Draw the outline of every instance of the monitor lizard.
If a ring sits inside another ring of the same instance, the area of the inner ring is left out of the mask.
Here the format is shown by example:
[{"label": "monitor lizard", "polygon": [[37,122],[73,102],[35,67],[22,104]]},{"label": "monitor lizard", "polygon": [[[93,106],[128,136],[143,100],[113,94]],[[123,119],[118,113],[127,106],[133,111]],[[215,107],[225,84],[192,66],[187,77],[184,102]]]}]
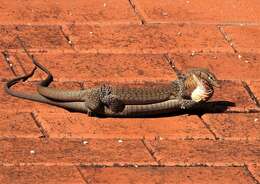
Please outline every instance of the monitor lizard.
[{"label": "monitor lizard", "polygon": [[177,99],[167,100],[162,102],[144,105],[126,105],[123,111],[115,113],[109,108],[103,105],[98,112],[93,112],[87,107],[85,102],[75,101],[77,102],[68,102],[56,101],[45,97],[38,93],[29,94],[22,92],[12,90],[11,87],[17,83],[21,80],[25,81],[32,76],[37,67],[36,67],[28,74],[23,76],[17,77],[6,82],[4,86],[5,91],[9,94],[13,96],[39,102],[61,107],[70,111],[85,113],[90,114],[88,115],[93,116],[120,117],[133,117],[144,116],[155,115],[174,112],[178,112],[183,109],[189,109],[201,103],[192,100],[182,99]]},{"label": "monitor lizard", "polygon": [[[20,80],[25,80],[31,76],[32,76],[36,68],[34,68],[30,74],[8,81],[5,86],[6,92],[14,96],[51,104],[66,108],[71,110],[86,111],[91,114],[90,112],[99,113],[121,114],[124,115],[128,111],[134,112],[138,109],[144,112],[154,110],[171,106],[173,108],[181,104],[182,108],[185,108],[194,102],[203,102],[208,100],[214,92],[213,87],[218,85],[218,81],[213,73],[209,72],[207,69],[199,68],[192,69],[185,74],[178,74],[178,80],[173,81],[166,86],[160,87],[154,87],[132,88],[124,86],[122,87],[112,87],[107,85],[103,85],[98,87],[85,89],[86,90],[71,91],[61,90],[48,87],[48,85],[52,82],[53,78],[52,74],[31,55],[29,53],[20,40],[19,40],[24,50],[31,59],[35,65],[46,73],[47,77],[45,80],[41,81],[37,88],[38,94],[34,94],[31,98],[27,95],[12,91],[10,87]],[[183,99],[184,101],[180,103]]]}]

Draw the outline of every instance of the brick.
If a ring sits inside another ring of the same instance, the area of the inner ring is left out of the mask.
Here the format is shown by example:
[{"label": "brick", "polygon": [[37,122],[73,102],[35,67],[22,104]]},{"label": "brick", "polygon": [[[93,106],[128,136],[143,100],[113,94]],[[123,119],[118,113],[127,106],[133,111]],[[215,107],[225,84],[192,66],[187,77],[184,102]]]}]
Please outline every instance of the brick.
[{"label": "brick", "polygon": [[102,168],[80,167],[81,170],[88,183],[105,183],[109,184],[118,183],[145,183],[149,184],[158,183],[193,184],[193,183],[208,184],[235,184],[254,183],[254,181],[251,177],[247,175],[243,167],[149,167],[129,168],[116,167]]},{"label": "brick", "polygon": [[[35,56],[39,62],[48,68],[53,75],[55,81],[91,81],[95,82],[113,81],[118,82],[141,81],[150,81],[150,82],[175,80],[176,78],[175,74],[169,65],[164,59],[162,55],[136,54],[99,54],[77,53],[53,53],[49,53],[35,54]],[[29,58],[23,54],[19,54],[15,54],[17,59],[21,60],[23,65],[28,71],[32,69],[32,64]],[[40,76],[34,78],[42,78],[46,75],[42,72],[40,72]]]},{"label": "brick", "polygon": [[1,184],[26,184],[30,183],[39,184],[51,184],[55,183],[72,184],[83,184],[85,183],[81,176],[75,167],[67,166],[44,166],[40,165],[42,166],[10,166],[4,167],[6,166],[0,166],[0,180]]},{"label": "brick", "polygon": [[127,164],[148,165],[155,165],[156,163],[140,140],[125,140],[122,142],[115,139],[108,139],[104,140],[92,139],[85,140],[79,139],[49,139],[45,141],[37,139],[24,139],[0,139],[0,164],[8,165],[17,164],[21,165],[26,164],[35,164],[62,165],[77,165],[81,164],[86,165],[90,165],[94,164],[111,166],[115,164],[123,165]]},{"label": "brick", "polygon": [[134,13],[134,12],[127,0],[121,1],[111,0],[107,1],[97,0],[90,0],[86,1],[82,0],[78,0],[71,2],[63,0],[58,0],[54,2],[50,1],[40,1],[34,0],[29,2],[20,0],[14,0],[10,2],[3,2],[0,11],[0,22],[3,24],[56,24],[79,23],[105,23],[109,24],[114,23],[138,23],[138,20]]},{"label": "brick", "polygon": [[166,165],[190,165],[203,164],[219,166],[242,165],[245,163],[259,163],[259,153],[260,149],[259,145],[259,141],[249,141],[227,140],[188,140],[184,141],[176,140],[158,140],[154,141],[146,141],[147,146],[151,149],[155,156],[157,160],[159,160],[161,164]]},{"label": "brick", "polygon": [[233,43],[234,46],[237,51],[238,49],[238,52],[249,52],[260,53],[260,27],[258,26],[241,26],[237,27],[233,26],[228,26],[224,27],[224,32],[226,33],[227,37],[231,43]]},{"label": "brick", "polygon": [[1,75],[0,77],[0,81],[4,81],[8,79],[9,78],[13,77],[13,74],[10,69],[8,65],[5,61],[3,56],[0,56],[0,71]]},{"label": "brick", "polygon": [[232,111],[239,112],[245,112],[258,109],[256,105],[252,99],[250,97],[248,93],[243,86],[241,82],[235,81],[220,81],[221,88],[215,88],[215,92],[208,105],[209,106],[205,105],[207,111],[211,112],[212,109],[214,113],[214,109],[216,109],[218,113],[219,112],[223,112],[227,111],[228,112]]},{"label": "brick", "polygon": [[256,98],[257,98],[259,104],[260,102],[260,81],[251,81],[250,83],[249,81],[249,86],[253,93]]},{"label": "brick", "polygon": [[29,137],[27,138],[34,137],[38,137],[42,136],[42,135],[36,125],[30,113],[16,113],[18,114],[12,113],[0,113],[0,137],[9,137],[7,138],[14,137],[22,137],[24,138]]},{"label": "brick", "polygon": [[75,45],[75,48],[86,52],[111,53],[162,53],[182,51],[193,51],[191,50],[200,51],[225,51],[232,52],[231,47],[227,44],[217,27],[213,26],[195,25],[186,25],[182,24],[178,25],[152,24],[154,25],[133,25],[129,26],[125,25],[111,26],[71,26],[64,30]]},{"label": "brick", "polygon": [[180,54],[175,53],[170,55],[176,67],[181,70],[185,70],[189,69],[193,67],[200,67],[207,68],[211,71],[216,75],[218,79],[223,80],[256,80],[260,79],[260,72],[259,74],[260,63],[257,61],[260,55],[259,54],[249,55],[242,53],[238,55],[233,53],[226,53],[220,52],[218,53],[178,53]]},{"label": "brick", "polygon": [[12,25],[1,25],[0,28],[0,49],[18,49],[22,47],[20,45],[16,38],[18,35],[25,44],[26,48],[30,49],[34,49],[40,51],[48,49],[70,50],[71,49],[65,38],[62,33],[61,28],[60,26],[54,25],[53,26],[49,25],[44,26],[42,25],[37,25],[33,26],[27,25],[20,25],[16,26]]},{"label": "brick", "polygon": [[[20,112],[44,111],[51,112],[66,112],[68,111],[61,108],[50,105],[32,101],[20,98],[14,97],[6,93],[3,88],[0,88],[0,101],[3,103],[0,103],[0,112],[11,112],[15,113]],[[36,82],[26,82],[18,84],[12,88],[13,90],[23,92],[29,94],[35,93],[37,84]],[[74,82],[55,83],[55,81],[51,86],[63,89],[79,89],[79,84]],[[4,85],[3,81],[1,84],[0,82],[0,86]]]},{"label": "brick", "polygon": [[160,0],[151,3],[149,0],[134,0],[134,3],[143,16],[145,20],[149,23],[160,23],[165,22],[169,23],[176,22],[190,22],[206,24],[211,23],[215,24],[220,23],[235,23],[233,24],[242,23],[250,23],[252,22],[259,23],[260,15],[259,11],[260,7],[259,2],[256,0],[251,1],[243,0],[238,1],[234,0],[227,1],[223,0],[216,1],[212,0],[200,1],[185,1],[179,0],[175,1],[167,0]]},{"label": "brick", "polygon": [[225,139],[258,139],[259,141],[260,127],[260,113],[232,113],[230,114],[209,114],[203,115],[203,119],[209,126],[211,130],[215,133],[218,138]]},{"label": "brick", "polygon": [[38,116],[42,125],[47,132],[50,137],[67,138],[96,138],[105,139],[109,138],[128,139],[140,139],[144,137],[148,139],[154,139],[158,137],[169,139],[201,138],[213,138],[212,134],[205,128],[200,119],[196,116],[185,116],[166,117],[158,119],[156,118],[147,118],[143,119],[139,118],[100,118],[88,117],[87,115],[76,113],[77,114],[49,113],[40,113],[36,116]]},{"label": "brick", "polygon": [[249,165],[248,168],[249,172],[251,172],[253,177],[259,182],[260,180],[260,167],[255,165]]}]

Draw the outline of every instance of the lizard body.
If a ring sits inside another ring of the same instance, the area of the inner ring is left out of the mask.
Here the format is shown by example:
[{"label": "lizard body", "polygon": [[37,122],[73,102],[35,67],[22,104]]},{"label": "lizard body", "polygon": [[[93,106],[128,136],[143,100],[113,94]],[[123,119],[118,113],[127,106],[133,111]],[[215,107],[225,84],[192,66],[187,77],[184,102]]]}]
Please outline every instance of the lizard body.
[{"label": "lizard body", "polygon": [[[103,108],[94,115],[100,116],[117,117],[126,117],[150,115],[153,115],[180,111],[182,109],[188,109],[199,103],[192,100],[178,99],[174,99],[156,103],[144,105],[126,105],[122,112],[115,113],[110,109],[102,105]],[[34,101],[48,104],[64,108],[68,110],[73,111],[91,114],[93,112],[87,107],[85,102],[67,102],[55,101],[47,98],[39,94],[40,93],[28,94],[12,90],[11,87],[17,83],[21,80],[25,80],[32,76],[36,68],[34,68],[32,72],[24,76],[19,77],[12,79],[5,83],[4,88],[7,93],[13,96],[30,100]]]},{"label": "lizard body", "polygon": [[[5,85],[5,91],[9,94],[17,97],[48,104],[53,105],[64,108],[68,110],[78,112],[87,113],[91,115],[115,117],[125,117],[150,115],[163,114],[163,113],[178,112],[183,109],[189,109],[197,105],[205,100],[196,101],[191,99],[176,98],[178,99],[172,99],[161,102],[151,104],[141,105],[126,105],[122,112],[114,112],[109,108],[105,106],[100,106],[99,110],[94,112],[90,109],[88,104],[84,101],[65,101],[53,100],[46,97],[38,93],[30,94],[15,91],[10,88],[21,80],[25,80],[32,76],[37,67],[35,67],[32,72],[24,76],[15,78],[8,81]],[[186,86],[194,85],[194,81],[185,80]],[[189,95],[191,92],[187,90],[184,94]]]}]

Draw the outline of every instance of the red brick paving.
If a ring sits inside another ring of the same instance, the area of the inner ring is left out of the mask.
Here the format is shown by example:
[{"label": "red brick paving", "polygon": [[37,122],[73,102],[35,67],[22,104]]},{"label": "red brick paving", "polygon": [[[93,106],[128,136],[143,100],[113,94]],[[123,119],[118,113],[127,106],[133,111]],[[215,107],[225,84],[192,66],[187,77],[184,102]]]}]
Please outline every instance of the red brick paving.
[{"label": "red brick paving", "polygon": [[260,177],[260,167],[255,165],[250,165],[248,168],[251,173],[252,173],[255,178],[255,180],[259,181]]},{"label": "red brick paving", "polygon": [[[211,71],[221,80],[242,80],[246,81],[255,80],[260,80],[260,73],[258,72],[260,67],[259,58],[259,54],[254,55],[246,53],[238,53],[240,54],[222,52],[212,53],[198,53],[195,52],[191,53],[174,53],[169,56],[173,60],[176,67],[182,70],[186,70],[192,67],[202,67],[207,68]],[[234,70],[233,66],[236,66],[236,69]]]},{"label": "red brick paving", "polygon": [[110,26],[112,25],[94,26],[88,26],[84,25],[74,26],[68,26],[68,28],[64,30],[74,44],[76,49],[87,52],[124,53],[160,53],[184,51],[231,51],[231,49],[223,38],[217,27],[212,25],[208,26],[203,25],[165,24],[149,24],[145,26],[135,25],[118,25]]},{"label": "red brick paving", "polygon": [[[8,95],[0,87],[0,183],[7,184],[20,183],[70,183],[74,184],[97,183],[208,183],[216,184],[231,183],[251,184],[260,182],[259,134],[260,130],[260,74],[259,17],[260,4],[257,0],[205,1],[171,1],[127,0],[89,1],[77,0],[72,3],[62,0],[54,1],[26,1],[17,0],[1,3],[0,8],[0,83],[2,87],[6,80],[29,72],[33,66],[16,39],[17,35],[23,40],[26,46],[54,75],[53,87],[67,89],[80,89],[105,82],[114,84],[141,85],[153,85],[153,83],[166,83],[177,78],[169,62],[181,70],[186,70],[192,67],[205,67],[213,71],[221,81],[222,88],[216,89],[210,105],[197,114],[152,118],[97,118],[78,113],[71,113],[59,108],[15,98]],[[46,77],[38,69],[35,75],[27,82],[17,85],[16,90],[34,92],[37,81]],[[213,112],[212,107],[216,108]]]},{"label": "red brick paving", "polygon": [[1,113],[0,118],[1,122],[0,127],[0,136],[3,137],[11,138],[18,137],[26,137],[30,138],[31,137],[36,138],[42,136],[41,133],[36,125],[32,116],[30,113],[10,113],[6,112],[8,113]]},{"label": "red brick paving", "polygon": [[77,167],[71,166],[11,166],[3,167],[5,166],[0,166],[0,174],[1,172],[0,180],[1,184],[11,184],[9,183],[16,184],[26,184],[30,183],[41,184],[43,183],[48,184],[58,183],[71,184],[85,184],[84,180],[83,179],[76,168]]},{"label": "red brick paving", "polygon": [[240,52],[248,52],[259,53],[260,45],[260,27],[258,26],[225,26],[227,27],[223,27],[224,32],[228,35],[227,37],[232,44],[233,42],[234,47]]},{"label": "red brick paving", "polygon": [[238,0],[240,1],[232,0],[228,1],[222,0],[217,1],[211,0],[199,1],[189,0],[185,1],[181,0],[177,0],[173,2],[170,0],[159,0],[152,3],[148,0],[132,0],[135,4],[137,8],[148,23],[176,23],[186,22],[184,23],[194,22],[204,24],[217,24],[240,23],[259,23],[260,14],[258,10],[259,10],[260,6],[258,1],[256,0],[249,1],[245,0]]},{"label": "red brick paving", "polygon": [[[36,54],[35,57],[51,71],[57,81],[82,81],[80,82],[89,81],[95,82],[110,81],[118,82],[135,81],[146,81],[150,82],[163,81],[168,81],[176,79],[176,75],[165,61],[163,55],[143,54],[100,54],[78,53],[55,53],[48,53]],[[28,72],[32,69],[32,65],[30,59],[23,54],[15,53],[10,53],[10,56],[15,56],[14,60],[17,62],[17,60],[24,61],[25,68]],[[43,72],[38,72],[41,74],[34,80],[38,80],[44,76]],[[67,66],[71,64],[71,70],[67,72]],[[165,75],[161,75],[162,72]],[[76,73],[73,71],[77,71]]]},{"label": "red brick paving", "polygon": [[0,35],[1,35],[1,39],[0,41],[1,45],[0,49],[14,49],[21,48],[16,38],[18,35],[25,43],[26,47],[34,49],[42,50],[51,49],[57,49],[62,50],[71,49],[70,46],[62,33],[61,28],[61,26],[55,25],[51,26],[45,25],[47,26],[37,25],[33,26],[25,25],[16,25],[18,26],[10,25],[2,25]]},{"label": "red brick paving", "polygon": [[210,184],[225,183],[235,184],[240,183],[254,183],[254,180],[248,176],[243,167],[154,167],[148,168],[144,167],[138,168],[96,168],[82,167],[81,170],[88,183],[137,183],[150,183],[148,184],[157,183],[174,183],[179,184],[184,183],[186,184],[197,183],[205,184],[212,183]]},{"label": "red brick paving", "polygon": [[256,98],[257,98],[259,104],[260,100],[260,81],[253,81],[249,83],[249,86]]},{"label": "red brick paving", "polygon": [[33,0],[29,2],[25,2],[22,0],[15,0],[8,2],[2,2],[0,9],[0,21],[4,24],[59,24],[71,24],[75,23],[98,24],[108,24],[115,23],[136,24],[141,21],[135,15],[135,13],[128,1],[123,1],[111,0],[107,1],[99,0],[90,0],[86,1],[78,0],[71,2],[64,0],[58,0],[54,2],[50,1],[43,1]]},{"label": "red brick paving", "polygon": [[209,100],[212,101],[220,101],[233,102],[234,104],[234,106],[228,106],[227,111],[232,111],[241,112],[250,111],[258,108],[255,103],[253,99],[252,99],[247,91],[244,87],[241,81],[221,81],[221,87],[216,89],[215,92],[214,96]]},{"label": "red brick paving", "polygon": [[237,113],[223,114],[219,113],[221,114],[207,114],[202,116],[202,117],[205,122],[215,134],[217,138],[226,139],[255,139],[259,140],[260,130],[260,113]]},{"label": "red brick paving", "polygon": [[177,165],[188,165],[205,164],[210,166],[213,165],[229,166],[236,165],[238,166],[246,163],[255,164],[259,164],[260,157],[258,153],[260,149],[259,142],[258,140],[247,141],[231,140],[184,140],[186,141],[178,140],[156,140],[154,141],[146,140],[147,147],[149,147],[154,157],[158,160],[160,164],[172,166]]},{"label": "red brick paving", "polygon": [[37,115],[41,118],[42,126],[48,133],[50,137],[57,137],[62,138],[66,137],[73,138],[88,138],[88,137],[104,139],[110,138],[127,139],[141,139],[144,137],[147,139],[154,139],[159,137],[161,139],[177,139],[200,138],[204,138],[213,139],[214,137],[204,125],[202,121],[196,116],[190,116],[168,117],[160,118],[160,120],[152,118],[140,119],[137,118],[133,119],[126,118],[122,119],[116,118],[108,118],[102,119],[98,118],[86,117],[86,115],[79,114],[75,114],[67,115],[63,113],[40,113]]}]

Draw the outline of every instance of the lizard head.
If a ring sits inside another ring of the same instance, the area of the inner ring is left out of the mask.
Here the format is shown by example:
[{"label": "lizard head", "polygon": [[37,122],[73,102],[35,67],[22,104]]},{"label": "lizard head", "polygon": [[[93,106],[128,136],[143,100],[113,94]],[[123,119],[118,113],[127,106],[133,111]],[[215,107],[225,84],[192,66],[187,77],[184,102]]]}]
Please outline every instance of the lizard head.
[{"label": "lizard head", "polygon": [[207,69],[205,68],[192,68],[194,69],[190,69],[187,73],[188,76],[192,76],[197,78],[200,81],[204,81],[202,82],[207,83],[208,86],[213,87],[220,87],[220,86],[219,82],[214,74]]},{"label": "lizard head", "polygon": [[192,100],[199,102],[200,101],[206,101],[213,95],[214,91],[213,87],[220,87],[219,82],[214,74],[207,69],[201,68],[195,68],[190,70],[189,70],[186,75],[186,84],[187,88],[190,92],[190,96]]}]

